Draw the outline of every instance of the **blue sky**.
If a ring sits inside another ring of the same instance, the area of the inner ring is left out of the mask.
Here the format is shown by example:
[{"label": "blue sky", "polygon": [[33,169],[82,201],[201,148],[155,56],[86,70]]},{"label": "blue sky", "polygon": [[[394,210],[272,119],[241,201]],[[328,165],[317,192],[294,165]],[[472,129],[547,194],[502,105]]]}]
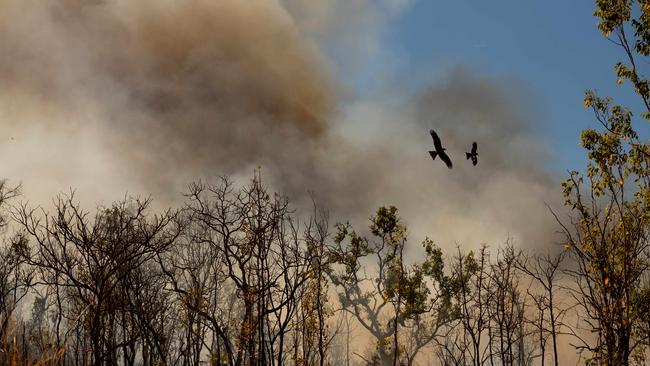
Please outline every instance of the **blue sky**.
[{"label": "blue sky", "polygon": [[[461,65],[490,78],[515,80],[524,84],[531,92],[543,113],[538,126],[533,126],[554,149],[552,165],[559,173],[584,166],[585,154],[578,144],[580,131],[585,128],[596,126],[591,111],[584,108],[582,102],[585,89],[594,89],[600,94],[613,96],[624,105],[639,105],[629,85],[617,86],[613,66],[623,55],[619,48],[605,39],[597,29],[597,20],[592,14],[595,6],[592,0],[558,0],[536,1],[506,0],[490,1],[468,0],[441,1],[419,0],[389,24],[382,36],[382,47],[397,60],[392,67],[400,80],[405,80],[413,92],[445,74],[452,67]],[[636,127],[646,122],[637,120]]]}]

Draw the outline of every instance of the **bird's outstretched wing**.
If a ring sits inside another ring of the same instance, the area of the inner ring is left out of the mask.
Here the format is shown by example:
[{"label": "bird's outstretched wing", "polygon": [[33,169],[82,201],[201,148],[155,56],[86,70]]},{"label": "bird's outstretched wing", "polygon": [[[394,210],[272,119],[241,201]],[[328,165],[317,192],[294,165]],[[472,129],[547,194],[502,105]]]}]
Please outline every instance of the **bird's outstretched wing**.
[{"label": "bird's outstretched wing", "polygon": [[439,150],[438,153],[438,155],[442,161],[446,164],[449,169],[451,169],[453,165],[451,160],[448,155],[443,151],[445,150]]},{"label": "bird's outstretched wing", "polygon": [[431,129],[430,131],[436,151],[440,152],[441,151],[443,150],[440,139],[434,130]]},{"label": "bird's outstretched wing", "polygon": [[474,141],[472,145],[472,149],[471,151],[473,155],[477,153],[477,143],[475,142]]}]

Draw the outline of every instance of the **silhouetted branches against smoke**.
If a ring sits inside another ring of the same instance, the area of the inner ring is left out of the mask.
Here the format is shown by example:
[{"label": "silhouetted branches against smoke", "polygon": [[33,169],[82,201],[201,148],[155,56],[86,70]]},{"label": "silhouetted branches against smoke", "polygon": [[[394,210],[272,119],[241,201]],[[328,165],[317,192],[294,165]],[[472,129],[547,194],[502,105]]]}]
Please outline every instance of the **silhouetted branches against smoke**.
[{"label": "silhouetted branches against smoke", "polygon": [[[13,295],[2,298],[4,309],[15,309],[19,301],[32,308],[31,320],[16,319],[26,340],[12,344],[39,357],[60,354],[60,364],[135,364],[198,365],[207,361],[217,365],[326,365],[345,358],[334,354],[333,344],[344,339],[335,315],[349,314],[359,327],[350,339],[351,363],[366,362],[375,365],[416,365],[435,358],[443,364],[480,365],[491,362],[506,365],[559,363],[558,339],[581,331],[562,320],[570,307],[591,304],[588,292],[581,296],[580,287],[572,288],[573,298],[564,293],[568,287],[559,285],[565,272],[573,276],[581,267],[560,271],[566,252],[557,255],[528,253],[508,242],[491,253],[486,245],[477,252],[458,250],[451,258],[429,238],[422,242],[424,257],[408,263],[402,253],[408,247],[407,230],[395,207],[381,207],[370,219],[367,237],[356,232],[350,224],[335,224],[336,234],[330,238],[329,215],[315,205],[311,220],[298,221],[287,197],[268,190],[257,173],[248,184],[239,187],[228,178],[190,184],[183,208],[152,214],[149,199],[127,198],[108,207],[100,206],[94,214],[81,208],[72,195],[57,197],[51,213],[22,204],[12,210],[18,240],[9,241],[12,257],[18,259],[21,268],[4,283],[18,283],[21,288],[8,286]],[[634,330],[642,334],[644,323],[636,321]],[[637,349],[647,347],[640,337]]]},{"label": "silhouetted branches against smoke", "polygon": [[[180,233],[182,226],[178,220],[178,212],[169,210],[159,215],[150,216],[146,213],[151,200],[126,199],[108,208],[100,208],[95,216],[91,217],[74,199],[74,195],[59,196],[55,203],[55,211],[52,215],[23,204],[13,211],[14,218],[34,246],[24,242],[18,250],[21,257],[38,271],[33,285],[45,287],[47,293],[55,293],[57,320],[55,331],[59,347],[68,342],[66,338],[74,328],[81,327],[83,337],[88,337],[92,354],[91,362],[97,365],[117,363],[117,351],[126,345],[122,340],[116,339],[119,316],[130,316],[132,309],[128,309],[119,291],[129,276],[154,258],[156,254],[168,250]],[[75,350],[82,360],[86,360],[85,349]]]},{"label": "silhouetted branches against smoke", "polygon": [[12,341],[19,332],[16,328],[12,318],[22,299],[27,295],[31,282],[31,272],[14,248],[22,241],[21,235],[7,235],[7,228],[9,224],[7,217],[7,206],[9,201],[20,195],[20,185],[12,186],[5,180],[0,180],[0,234],[2,238],[0,250],[0,361],[8,362],[13,358],[22,356],[16,353],[19,349],[19,345]]},{"label": "silhouetted branches against smoke", "polygon": [[[210,329],[212,342],[208,349],[214,359],[221,363],[237,365],[260,364],[284,364],[292,360],[295,364],[319,362],[326,363],[328,337],[326,333],[326,285],[324,277],[327,256],[325,252],[324,242],[327,236],[326,216],[315,216],[303,230],[300,223],[293,218],[287,198],[276,193],[271,195],[256,175],[249,185],[237,190],[229,179],[223,178],[216,184],[198,182],[190,185],[184,212],[190,223],[175,252],[159,261],[179,297],[180,304],[189,317],[193,314]],[[313,323],[311,317],[300,320],[304,310],[311,311],[317,316]],[[311,346],[316,346],[317,355],[312,353]],[[312,339],[305,344],[304,337]],[[200,348],[195,356],[200,357]]]},{"label": "silhouetted branches against smoke", "polygon": [[528,320],[538,334],[538,346],[541,357],[541,366],[545,365],[545,354],[549,337],[552,342],[553,365],[559,366],[558,345],[558,336],[564,332],[563,320],[568,310],[567,305],[561,305],[562,300],[560,295],[562,272],[562,264],[566,256],[566,250],[556,254],[548,253],[535,253],[531,258],[522,253],[517,252],[515,266],[529,278],[537,289],[533,288],[527,290],[529,297],[535,306],[538,317]]}]

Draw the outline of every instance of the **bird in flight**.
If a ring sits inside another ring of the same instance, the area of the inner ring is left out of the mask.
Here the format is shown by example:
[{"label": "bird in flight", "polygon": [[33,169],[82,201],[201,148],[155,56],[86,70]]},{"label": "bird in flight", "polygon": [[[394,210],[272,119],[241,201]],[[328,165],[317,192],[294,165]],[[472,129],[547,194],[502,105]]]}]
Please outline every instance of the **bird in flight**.
[{"label": "bird in flight", "polygon": [[434,146],[436,151],[428,151],[434,161],[438,155],[445,164],[450,170],[452,167],[452,162],[448,155],[445,152],[446,149],[442,147],[441,141],[437,134],[433,130],[429,130],[430,133],[433,139]]},{"label": "bird in flight", "polygon": [[471,160],[473,165],[476,166],[478,161],[477,144],[476,142],[473,142],[471,152],[466,152],[466,157],[468,161],[471,157]]}]

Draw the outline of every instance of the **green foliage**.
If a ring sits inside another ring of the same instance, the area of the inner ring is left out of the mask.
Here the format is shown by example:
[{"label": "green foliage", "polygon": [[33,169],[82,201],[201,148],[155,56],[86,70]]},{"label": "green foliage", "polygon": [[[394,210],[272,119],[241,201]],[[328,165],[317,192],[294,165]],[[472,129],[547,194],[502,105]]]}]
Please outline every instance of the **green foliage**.
[{"label": "green foliage", "polygon": [[617,77],[617,83],[621,84],[624,80],[630,81],[634,87],[635,92],[642,98],[647,110],[641,113],[643,118],[650,121],[650,87],[647,79],[639,73],[637,56],[646,57],[650,55],[650,2],[646,0],[596,0],[596,8],[594,15],[600,19],[598,27],[605,36],[624,49],[627,61],[616,63],[615,70]]},{"label": "green foliage", "polygon": [[628,0],[596,0],[597,9],[593,14],[602,20],[598,27],[605,36],[609,36],[615,29],[621,26],[626,22],[630,20],[631,12],[631,7],[634,1]]},{"label": "green foliage", "polygon": [[426,257],[424,262],[422,265],[422,270],[426,276],[433,278],[437,282],[444,282],[444,264],[442,251],[433,241],[428,238],[426,238],[422,244],[424,248],[426,253]]},{"label": "green foliage", "polygon": [[405,231],[405,228],[399,224],[399,220],[397,216],[397,210],[396,206],[384,207],[383,206],[378,209],[376,214],[370,218],[372,223],[370,227],[372,234],[378,237],[391,236],[395,233],[402,231]]},{"label": "green foliage", "polygon": [[[423,262],[410,265],[404,263],[403,254],[407,244],[407,229],[399,217],[397,208],[393,206],[379,208],[370,218],[369,232],[372,236],[368,238],[360,235],[347,224],[337,224],[334,239],[335,246],[330,253],[330,258],[339,265],[340,270],[329,272],[332,284],[338,287],[340,304],[355,317],[374,337],[377,347],[377,357],[385,362],[391,358],[411,357],[436,336],[438,327],[449,318],[451,281],[445,276],[442,251],[428,237],[422,244],[427,254]],[[400,340],[399,333],[402,328],[414,329],[417,339],[406,342],[415,348],[410,350]],[[389,318],[388,322],[379,320]]]},{"label": "green foliage", "polygon": [[[642,348],[645,337],[635,330],[650,314],[643,304],[646,298],[642,283],[650,268],[648,235],[650,228],[650,150],[646,142],[641,139],[633,127],[633,111],[615,103],[611,97],[601,97],[592,91],[586,91],[584,106],[591,109],[601,128],[584,130],[580,141],[588,153],[589,161],[584,175],[574,170],[562,185],[566,204],[575,214],[571,230],[565,227],[568,237],[566,247],[573,255],[579,268],[571,272],[576,280],[578,299],[585,317],[598,336],[596,344],[583,345],[593,353],[587,364],[628,365],[633,358],[632,350]],[[640,114],[646,121],[650,120],[650,91],[648,81],[640,72],[638,58],[650,55],[650,3],[646,0],[597,0],[594,15],[600,19],[598,27],[604,35],[624,50],[625,59],[614,66],[618,85],[627,79],[646,106]]]}]

